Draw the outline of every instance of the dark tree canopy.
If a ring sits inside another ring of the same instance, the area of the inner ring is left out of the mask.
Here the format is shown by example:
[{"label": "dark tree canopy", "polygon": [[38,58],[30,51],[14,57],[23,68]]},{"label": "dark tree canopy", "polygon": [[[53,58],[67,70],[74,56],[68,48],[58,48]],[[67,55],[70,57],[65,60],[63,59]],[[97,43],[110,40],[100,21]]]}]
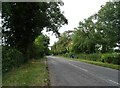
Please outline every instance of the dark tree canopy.
[{"label": "dark tree canopy", "polygon": [[20,50],[23,52],[26,52],[29,47],[30,47],[37,36],[41,34],[41,32],[45,27],[47,30],[48,31],[52,31],[58,35],[59,35],[58,29],[62,26],[62,25],[67,24],[67,20],[60,10],[60,6],[64,4],[61,2],[27,2],[3,2],[2,5],[2,18],[5,20],[2,22],[3,26],[3,30],[2,30],[5,43],[7,45],[18,48]]}]

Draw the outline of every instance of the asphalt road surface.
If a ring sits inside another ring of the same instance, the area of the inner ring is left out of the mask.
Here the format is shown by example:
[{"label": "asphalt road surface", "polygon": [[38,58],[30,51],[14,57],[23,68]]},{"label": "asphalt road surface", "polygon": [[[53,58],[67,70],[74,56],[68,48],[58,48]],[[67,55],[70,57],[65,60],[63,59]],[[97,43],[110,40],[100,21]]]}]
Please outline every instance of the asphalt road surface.
[{"label": "asphalt road surface", "polygon": [[50,76],[51,86],[116,86],[120,85],[118,82],[118,70],[116,70],[112,69],[99,66],[90,64],[77,61],[65,59],[65,58],[51,56],[47,56],[48,60],[48,65],[50,73]]}]

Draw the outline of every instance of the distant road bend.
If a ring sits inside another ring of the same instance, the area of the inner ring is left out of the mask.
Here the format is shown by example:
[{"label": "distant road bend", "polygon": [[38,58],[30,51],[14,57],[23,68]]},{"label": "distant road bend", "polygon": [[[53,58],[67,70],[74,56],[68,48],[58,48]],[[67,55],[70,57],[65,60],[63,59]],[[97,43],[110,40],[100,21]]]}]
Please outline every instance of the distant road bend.
[{"label": "distant road bend", "polygon": [[51,86],[116,86],[120,85],[118,82],[118,70],[116,70],[108,68],[103,67],[90,64],[77,61],[69,60],[59,57],[49,56],[47,56],[48,60],[49,71],[50,71]]}]

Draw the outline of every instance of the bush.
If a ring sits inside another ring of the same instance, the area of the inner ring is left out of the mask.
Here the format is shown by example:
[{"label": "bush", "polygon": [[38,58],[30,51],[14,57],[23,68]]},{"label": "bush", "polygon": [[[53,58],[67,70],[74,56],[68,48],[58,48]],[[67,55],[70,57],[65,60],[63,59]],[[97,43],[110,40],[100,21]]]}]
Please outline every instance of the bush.
[{"label": "bush", "polygon": [[68,54],[68,57],[72,57],[72,54],[75,54],[71,52]]},{"label": "bush", "polygon": [[[75,54],[75,58],[80,59],[88,60],[97,61],[108,63],[110,63],[120,65],[120,53],[103,53],[105,54],[98,53],[88,54],[83,53],[79,54]],[[63,54],[63,56],[67,57],[71,57],[71,56],[73,53],[72,52],[70,53]]]},{"label": "bush", "polygon": [[101,60],[105,62],[110,63],[112,62],[112,56],[109,54],[104,54],[101,56]]},{"label": "bush", "polygon": [[19,67],[24,61],[23,54],[21,52],[14,48],[7,47],[3,47],[2,50],[2,72],[4,73],[10,70],[14,67]]},{"label": "bush", "polygon": [[[66,54],[62,54],[62,56],[67,57],[69,57],[70,58],[73,53],[64,53]],[[60,54],[59,53],[59,55],[60,55]]]},{"label": "bush", "polygon": [[49,51],[44,51],[46,50],[42,49],[43,47],[42,48],[38,45],[33,44],[31,47],[30,53],[28,54],[30,54],[30,58],[39,59],[40,57],[44,57],[45,53],[46,52],[47,52]]},{"label": "bush", "polygon": [[97,61],[101,58],[101,54],[97,54],[96,53],[92,54],[79,54],[75,55],[75,58],[79,58],[87,60]]},{"label": "bush", "polygon": [[115,64],[119,64],[120,66],[120,53],[108,53],[106,54],[102,54],[101,59],[102,62],[105,62]]}]

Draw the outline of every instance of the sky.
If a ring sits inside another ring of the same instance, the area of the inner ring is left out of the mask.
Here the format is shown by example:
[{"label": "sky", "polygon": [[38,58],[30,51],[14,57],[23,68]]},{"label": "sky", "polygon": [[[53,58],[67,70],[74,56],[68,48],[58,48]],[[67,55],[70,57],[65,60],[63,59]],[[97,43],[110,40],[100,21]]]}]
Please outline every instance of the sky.
[{"label": "sky", "polygon": [[[99,9],[100,11],[101,5],[105,5],[106,2],[110,0],[61,0],[64,2],[64,6],[61,7],[61,11],[65,11],[64,12],[65,17],[68,19],[68,25],[66,25],[62,26],[59,30],[60,33],[64,33],[62,32],[69,30],[74,30],[74,28],[78,27],[79,22],[82,21],[92,15],[98,12]],[[44,34],[48,35],[50,38],[50,45],[51,47],[54,43],[55,42],[59,40],[55,37],[56,36],[51,33],[53,32],[45,32],[45,31],[44,29],[43,34]]]}]

